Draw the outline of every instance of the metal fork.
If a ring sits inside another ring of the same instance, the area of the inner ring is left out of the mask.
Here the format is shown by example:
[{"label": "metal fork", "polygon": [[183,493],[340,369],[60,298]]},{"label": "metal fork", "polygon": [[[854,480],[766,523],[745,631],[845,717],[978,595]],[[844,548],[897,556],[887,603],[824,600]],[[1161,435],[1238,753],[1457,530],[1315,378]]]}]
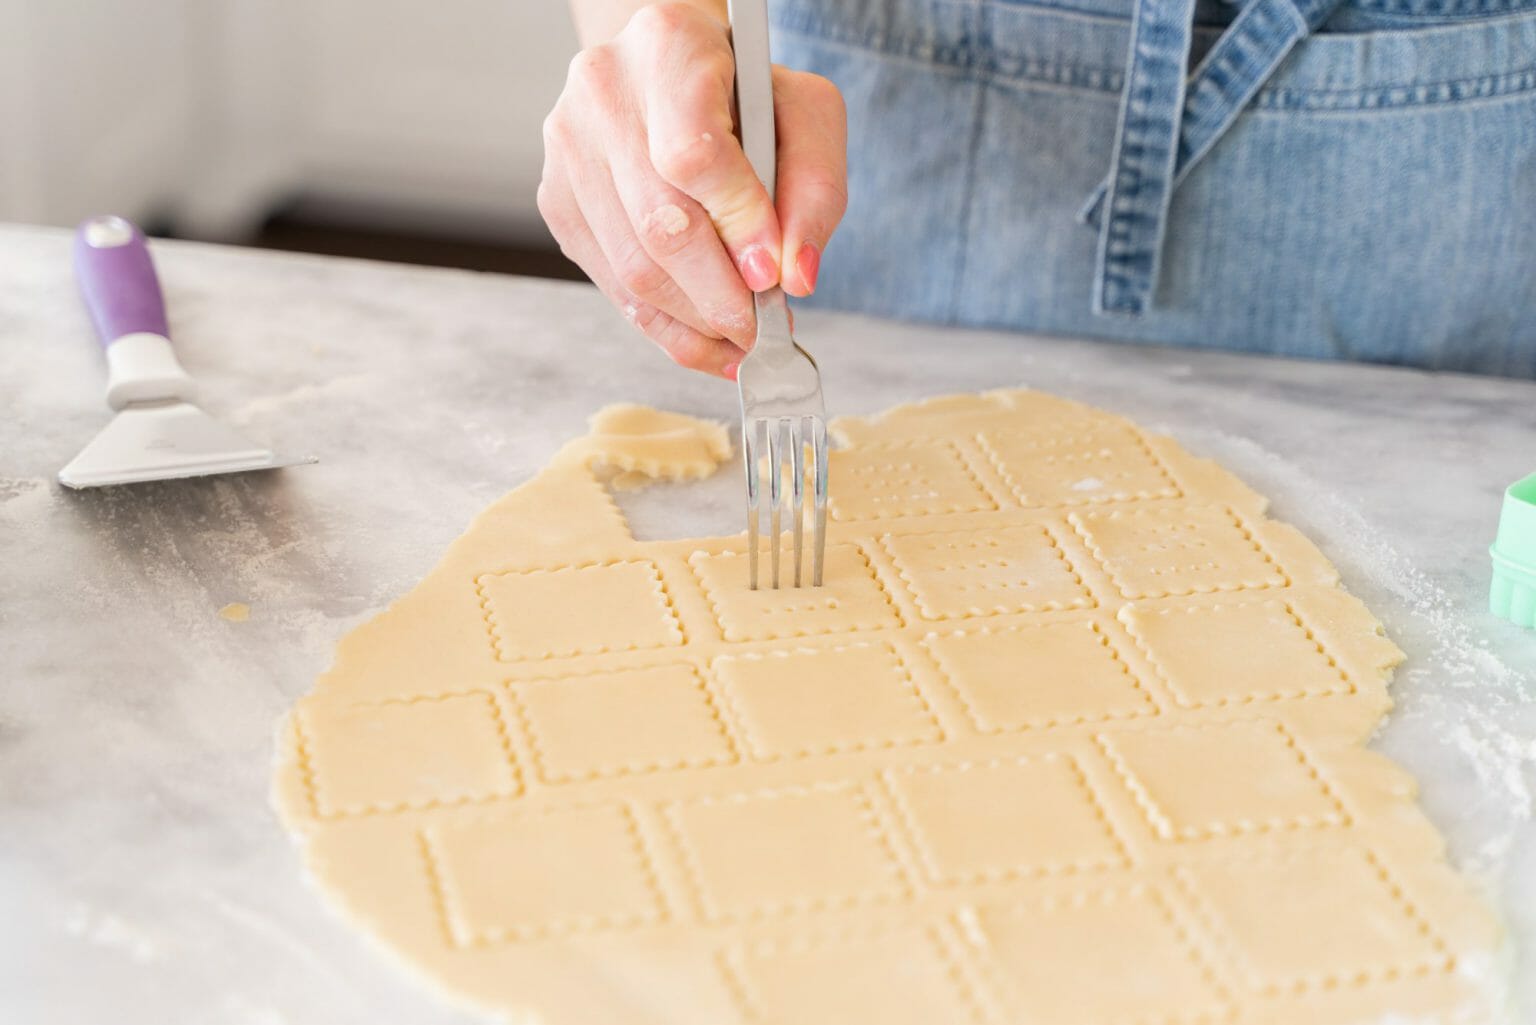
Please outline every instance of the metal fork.
[{"label": "metal fork", "polygon": [[[757,327],[755,346],[738,367],[738,381],[742,410],[742,447],[746,473],[750,588],[757,589],[759,578],[759,532],[764,511],[770,518],[772,587],[780,588],[781,530],[786,456],[789,469],[794,558],[794,587],[802,586],[806,437],[812,450],[813,551],[811,585],[822,585],[825,542],[828,474],[825,411],[819,372],[813,358],[795,342],[784,291],[778,287],[754,295]],[[730,0],[728,7],[735,58],[737,118],[744,153],[773,198],[775,194],[777,157],[766,0]],[[768,494],[762,494],[759,461],[765,449],[770,467]]]}]

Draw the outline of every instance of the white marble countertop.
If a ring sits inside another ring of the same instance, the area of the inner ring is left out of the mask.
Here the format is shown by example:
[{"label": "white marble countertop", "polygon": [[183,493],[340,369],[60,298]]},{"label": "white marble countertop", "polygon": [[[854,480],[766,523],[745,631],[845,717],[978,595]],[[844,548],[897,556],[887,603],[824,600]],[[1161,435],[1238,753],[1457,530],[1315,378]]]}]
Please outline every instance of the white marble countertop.
[{"label": "white marble countertop", "polygon": [[[326,664],[336,638],[416,582],[479,509],[530,474],[603,403],[627,399],[727,420],[736,413],[732,387],[673,369],[584,286],[181,244],[155,245],[177,343],[210,411],[285,450],[313,451],[320,464],[276,473],[68,494],[52,478],[105,421],[101,361],[70,276],[67,233],[0,227],[0,887],[0,1022],[405,1025],[462,1021],[337,921],[303,883],[296,854],[266,804],[274,723]],[[1454,861],[1486,885],[1515,942],[1521,1021],[1536,1021],[1536,636],[1487,615],[1488,554],[1503,486],[1536,468],[1536,383],[958,331],[802,313],[799,333],[820,359],[833,412],[865,413],[920,396],[1024,384],[1105,406],[1220,459],[1274,500],[1272,511],[1316,540],[1411,656],[1393,685],[1398,703],[1377,743],[1420,777],[1426,809],[1447,835]],[[678,534],[709,527],[730,502],[670,518]],[[658,522],[664,489],[637,506],[636,521]],[[225,622],[217,610],[237,600],[251,606],[248,622]]]}]

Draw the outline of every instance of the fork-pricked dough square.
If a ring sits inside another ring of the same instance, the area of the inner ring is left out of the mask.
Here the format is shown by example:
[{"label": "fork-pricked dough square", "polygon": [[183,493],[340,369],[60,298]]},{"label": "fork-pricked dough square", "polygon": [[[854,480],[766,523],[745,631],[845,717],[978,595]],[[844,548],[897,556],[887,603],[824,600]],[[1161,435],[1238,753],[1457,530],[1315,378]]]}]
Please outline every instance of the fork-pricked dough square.
[{"label": "fork-pricked dough square", "polygon": [[838,450],[831,453],[829,474],[838,481],[836,488],[829,488],[829,515],[837,521],[887,520],[936,514],[990,511],[998,507],[953,442],[939,441]]},{"label": "fork-pricked dough square", "polygon": [[881,629],[900,624],[899,614],[886,595],[863,551],[854,545],[830,544],[826,549],[823,587],[767,587],[767,556],[765,550],[760,567],[764,586],[752,591],[744,585],[748,578],[748,556],[734,550],[718,554],[696,553],[689,560],[705,592],[724,641],[759,641]]},{"label": "fork-pricked dough square", "polygon": [[1286,576],[1230,510],[1215,506],[1152,505],[1071,514],[1071,519],[1124,598],[1132,599],[1278,587],[1288,584]]},{"label": "fork-pricked dough square", "polygon": [[1139,433],[1125,424],[1104,424],[1031,431],[983,431],[977,441],[992,459],[1017,500],[1024,506],[1071,506],[1154,498],[1176,498],[1182,495],[1178,485]]},{"label": "fork-pricked dough square", "polygon": [[1056,540],[1043,525],[885,536],[882,540],[897,568],[901,579],[926,620],[966,619],[983,616],[1093,607],[1095,601]]}]

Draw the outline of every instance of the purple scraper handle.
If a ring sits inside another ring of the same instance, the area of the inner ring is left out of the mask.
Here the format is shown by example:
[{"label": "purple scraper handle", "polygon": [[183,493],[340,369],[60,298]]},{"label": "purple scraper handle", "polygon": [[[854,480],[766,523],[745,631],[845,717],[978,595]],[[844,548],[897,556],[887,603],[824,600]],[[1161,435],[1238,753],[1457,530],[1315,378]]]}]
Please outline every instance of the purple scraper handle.
[{"label": "purple scraper handle", "polygon": [[164,300],[143,232],[128,220],[115,216],[99,216],[83,222],[77,230],[74,243],[74,268],[84,300],[96,329],[98,339],[104,348],[126,335],[144,333],[169,337]]}]

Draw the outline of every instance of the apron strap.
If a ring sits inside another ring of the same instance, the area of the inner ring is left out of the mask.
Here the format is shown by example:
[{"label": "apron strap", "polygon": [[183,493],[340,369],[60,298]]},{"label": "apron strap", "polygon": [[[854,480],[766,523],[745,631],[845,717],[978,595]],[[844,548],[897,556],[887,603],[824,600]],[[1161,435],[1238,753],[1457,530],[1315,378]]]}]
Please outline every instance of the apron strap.
[{"label": "apron strap", "polygon": [[1247,4],[1186,81],[1184,73],[1193,32],[1193,0],[1138,0],[1132,27],[1130,54],[1110,175],[1089,198],[1079,218],[1100,228],[1093,297],[1094,312],[1136,316],[1146,312],[1155,289],[1171,192],[1220,139],[1296,44],[1317,28],[1343,0],[1254,0]]}]

